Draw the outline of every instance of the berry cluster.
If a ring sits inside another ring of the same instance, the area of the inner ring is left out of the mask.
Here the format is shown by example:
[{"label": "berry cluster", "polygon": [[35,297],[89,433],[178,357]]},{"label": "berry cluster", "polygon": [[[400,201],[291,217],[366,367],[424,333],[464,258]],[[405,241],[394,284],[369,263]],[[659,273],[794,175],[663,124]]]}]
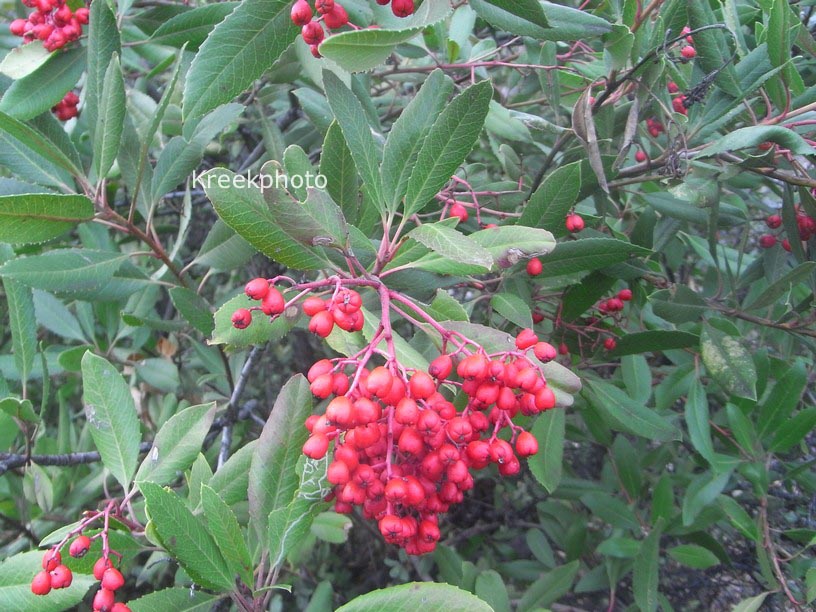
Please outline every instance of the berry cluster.
[{"label": "berry cluster", "polygon": [[629,289],[622,289],[617,293],[616,297],[610,298],[606,300],[602,300],[598,305],[598,309],[603,315],[622,311],[624,307],[624,302],[630,301],[632,298],[632,291]]},{"label": "berry cluster", "polygon": [[[440,537],[439,515],[463,500],[464,492],[474,487],[472,472],[496,463],[500,475],[514,475],[520,471],[519,458],[536,454],[539,445],[535,437],[512,421],[517,414],[532,415],[555,407],[556,399],[537,364],[526,356],[531,351],[542,363],[556,358],[556,349],[527,328],[516,336],[517,350],[490,355],[482,351],[439,355],[426,371],[416,370],[409,374],[397,361],[370,370],[349,359],[321,360],[314,364],[307,375],[313,395],[324,400],[334,395],[322,416],[312,415],[305,424],[310,433],[302,452],[313,459],[323,459],[334,441],[333,460],[328,467],[327,478],[334,487],[332,494],[337,512],[346,513],[360,505],[365,518],[376,520],[385,541],[402,547],[410,554],[431,553]],[[459,387],[468,400],[461,411],[441,392],[443,384]],[[510,429],[510,442],[498,436],[504,428]],[[345,368],[354,368],[354,380],[350,381]],[[451,380],[454,369],[460,381]]]},{"label": "berry cluster", "polygon": [[82,34],[83,26],[89,22],[89,9],[84,6],[73,12],[64,0],[22,0],[24,5],[37,9],[25,19],[16,19],[10,25],[10,30],[13,35],[22,37],[26,43],[36,40],[41,40],[46,50],[54,51],[79,38]]},{"label": "berry cluster", "polygon": [[[125,603],[115,603],[115,591],[122,587],[126,581],[119,570],[113,567],[108,554],[103,553],[93,567],[93,574],[96,579],[101,581],[101,588],[96,594],[93,601],[93,611],[98,612],[130,612],[130,608]],[[71,570],[67,566],[63,565],[60,550],[65,541],[45,552],[42,563],[43,570],[36,574],[31,583],[31,591],[36,595],[46,595],[53,589],[67,588],[71,585],[73,576]],[[88,536],[80,534],[71,543],[69,547],[69,553],[71,557],[80,558],[87,554],[91,546],[92,540]]]},{"label": "berry cluster", "polygon": [[665,128],[659,120],[655,118],[646,118],[646,124],[647,130],[652,137],[657,138],[661,133],[665,132]]},{"label": "berry cluster", "polygon": [[[816,235],[816,218],[810,216],[797,207],[796,210],[796,222],[800,241],[806,241]],[[759,246],[766,249],[771,248],[776,245],[778,239],[777,235],[768,233],[761,235],[758,241]],[[774,214],[766,217],[765,222],[768,227],[773,230],[778,229],[782,226],[783,222],[781,215]],[[780,241],[781,245],[786,251],[791,252],[791,247],[790,240],[786,237]]]},{"label": "berry cluster", "polygon": [[77,94],[72,91],[69,91],[60,102],[57,103],[51,110],[59,120],[66,121],[78,115],[78,111],[77,106],[79,102],[79,98]]}]

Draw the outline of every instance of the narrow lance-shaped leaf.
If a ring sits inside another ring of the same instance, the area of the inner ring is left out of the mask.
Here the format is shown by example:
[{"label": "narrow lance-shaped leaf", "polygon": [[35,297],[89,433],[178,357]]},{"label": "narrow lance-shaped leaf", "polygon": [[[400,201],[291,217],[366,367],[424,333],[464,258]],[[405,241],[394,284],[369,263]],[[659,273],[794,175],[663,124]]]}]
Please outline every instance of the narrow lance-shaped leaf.
[{"label": "narrow lance-shaped leaf", "polygon": [[25,386],[33,367],[36,350],[36,321],[34,315],[34,305],[32,292],[30,288],[14,280],[6,278],[3,283],[9,316],[9,326],[11,332],[15,366],[20,375],[22,385]]},{"label": "narrow lance-shaped leaf", "polygon": [[0,196],[0,241],[15,244],[26,244],[39,243],[61,235],[79,223],[92,219],[94,214],[93,204],[87,197],[78,195],[44,194],[27,194],[16,196]]},{"label": "narrow lance-shaped leaf", "polygon": [[110,471],[125,490],[129,488],[131,480],[136,469],[141,436],[136,409],[129,386],[115,368],[105,359],[89,351],[82,357],[82,369],[85,413],[92,439],[100,454],[104,466]]},{"label": "narrow lance-shaped leaf", "polygon": [[94,145],[94,161],[93,166],[97,179],[102,180],[112,166],[118,153],[124,126],[124,117],[126,110],[126,106],[124,82],[118,56],[114,54],[109,64],[105,74],[96,125]]},{"label": "narrow lance-shaped leaf", "polygon": [[488,81],[483,81],[470,87],[456,97],[445,109],[430,129],[417,156],[417,160],[408,183],[405,199],[405,215],[411,215],[420,210],[449,180],[458,167],[463,163],[478,139],[484,125],[493,91],[492,84]]},{"label": "narrow lance-shaped leaf", "polygon": [[236,516],[230,508],[212,488],[206,485],[201,485],[201,502],[209,530],[228,564],[235,574],[239,574],[248,586],[253,586],[252,573],[252,564],[248,548]]},{"label": "narrow lance-shaped leaf", "polygon": [[88,73],[87,77],[84,114],[88,117],[91,136],[94,137],[97,121],[106,72],[114,54],[121,54],[121,42],[116,17],[108,2],[92,3],[90,7],[88,45],[87,49],[88,57]]}]

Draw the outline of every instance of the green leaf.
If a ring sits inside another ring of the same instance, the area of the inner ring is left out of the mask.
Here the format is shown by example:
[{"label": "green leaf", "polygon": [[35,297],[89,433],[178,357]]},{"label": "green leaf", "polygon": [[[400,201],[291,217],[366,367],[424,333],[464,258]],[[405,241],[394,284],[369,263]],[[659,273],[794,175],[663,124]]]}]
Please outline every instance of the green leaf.
[{"label": "green leaf", "polygon": [[544,267],[542,276],[548,278],[605,268],[617,263],[625,261],[633,257],[650,255],[651,250],[620,240],[609,238],[589,238],[559,243],[553,252],[541,260]]},{"label": "green leaf", "polygon": [[757,612],[762,606],[766,598],[771,593],[767,592],[741,601],[733,608],[731,612]]},{"label": "green leaf", "polygon": [[160,429],[155,437],[151,448],[141,465],[135,477],[136,482],[148,481],[161,485],[170,484],[175,481],[179,473],[189,468],[197,457],[214,418],[216,409],[215,402],[189,407],[172,416]]},{"label": "green leaf", "polygon": [[641,542],[631,538],[619,536],[610,538],[603,542],[597,547],[596,552],[611,557],[625,559],[634,558],[639,555],[641,548]]},{"label": "green leaf", "polygon": [[348,540],[348,533],[352,526],[352,521],[349,516],[330,511],[323,512],[316,516],[311,526],[311,531],[315,536],[324,541],[337,544],[342,544]]},{"label": "green leaf", "polygon": [[699,380],[695,380],[690,383],[690,388],[685,405],[685,420],[691,442],[694,447],[707,461],[712,462],[714,451],[710,433],[708,399],[702,385]]},{"label": "green leaf", "polygon": [[[55,166],[76,176],[83,175],[79,167],[81,163],[73,145],[63,145],[68,149],[70,156],[63,151],[56,141],[62,136],[54,131],[55,137],[43,132],[4,113],[0,113],[0,133],[4,139],[14,143],[12,148],[20,151],[24,151],[23,155],[33,160],[40,158],[46,160],[49,167]],[[38,120],[34,124],[54,130],[59,129],[63,137],[65,133],[61,126],[54,127],[53,123],[46,119]],[[8,166],[13,170],[13,165]],[[0,157],[0,163],[4,159]]]},{"label": "green leaf", "polygon": [[20,79],[30,74],[42,65],[50,57],[51,53],[45,49],[41,41],[36,40],[11,49],[0,62],[0,72],[14,80]]},{"label": "green leaf", "polygon": [[249,474],[248,494],[251,523],[257,537],[265,541],[268,535],[268,519],[270,512],[285,507],[293,498],[299,483],[295,467],[302,454],[301,449],[309,434],[303,424],[312,411],[312,397],[308,383],[302,375],[297,375],[288,381],[279,394],[264,428],[252,458]]},{"label": "green leaf", "polygon": [[647,403],[652,394],[652,375],[646,358],[642,355],[626,355],[621,360],[621,373],[627,392],[631,398],[638,402]]},{"label": "green leaf", "polygon": [[293,268],[303,270],[319,269],[324,268],[327,262],[277,226],[275,219],[260,190],[250,187],[241,188],[235,185],[236,174],[224,169],[213,169],[201,176],[200,181],[207,195],[221,219],[238,234],[259,251],[271,259]]},{"label": "green leaf", "polygon": [[744,306],[745,310],[762,309],[773,305],[779,302],[779,298],[792,290],[794,286],[800,283],[805,282],[812,278],[813,273],[816,268],[816,262],[804,262],[771,284],[760,294],[753,300]]},{"label": "green leaf", "polygon": [[515,8],[519,4],[508,0],[474,0],[469,4],[484,20],[499,28],[517,35],[533,37],[542,40],[575,40],[590,36],[597,37],[611,30],[612,26],[606,21],[587,12],[547,2],[539,3],[546,21],[541,22],[538,12],[531,8],[532,2],[525,2]]},{"label": "green leaf", "polygon": [[516,325],[522,328],[533,328],[532,316],[529,304],[524,300],[515,294],[507,292],[494,293],[491,298],[490,303],[491,307],[502,317]]},{"label": "green leaf", "polygon": [[638,332],[627,334],[618,339],[616,348],[611,354],[615,356],[638,354],[648,352],[653,352],[692,347],[696,347],[700,341],[700,337],[694,334],[680,331],[652,330],[653,331]]},{"label": "green leaf", "polygon": [[333,120],[324,139],[322,153],[320,159],[320,174],[326,177],[327,184],[326,188],[332,198],[340,207],[345,218],[351,223],[357,222],[360,212],[359,181],[355,164],[338,123]]},{"label": "green leaf", "polygon": [[241,294],[231,299],[218,309],[214,316],[214,327],[210,344],[226,344],[232,349],[246,348],[252,346],[262,345],[270,341],[281,339],[290,331],[297,319],[291,319],[285,314],[275,317],[270,323],[270,318],[258,310],[252,312],[252,322],[246,329],[237,329],[232,325],[231,318],[237,308],[245,308],[257,303],[252,303],[246,295]]},{"label": "green leaf", "polygon": [[720,495],[718,501],[721,509],[724,511],[732,525],[744,536],[755,543],[759,543],[760,537],[759,531],[756,522],[751,518],[743,507],[734,499],[726,495]]},{"label": "green leaf", "polygon": [[200,6],[179,14],[162,23],[152,34],[150,39],[150,43],[165,45],[180,48],[186,45],[187,51],[195,51],[199,49],[215,26],[221,22],[238,6],[239,2],[218,2],[220,3]]},{"label": "green leaf", "polygon": [[27,76],[14,82],[7,90],[0,101],[0,111],[22,121],[31,119],[47,111],[63,99],[64,95],[74,87],[85,69],[85,50],[78,47],[53,54],[42,66]]},{"label": "green leaf", "polygon": [[39,422],[40,418],[34,411],[32,402],[27,399],[20,399],[12,397],[8,397],[0,400],[0,411],[19,420],[35,423]]},{"label": "green leaf", "polygon": [[231,505],[247,499],[248,479],[250,464],[257,445],[257,440],[253,440],[235,452],[214,474],[208,484],[227,504]]},{"label": "green leaf", "polygon": [[374,29],[362,29],[334,34],[326,39],[320,46],[320,53],[337,64],[342,68],[351,72],[358,72],[372,70],[386,61],[397,45],[408,41],[424,29],[445,19],[451,12],[449,5],[442,2],[423,2],[409,18],[400,20],[399,28],[386,27]]},{"label": "green leaf", "polygon": [[146,507],[150,522],[154,526],[163,546],[168,550],[195,582],[206,588],[222,591],[232,590],[234,583],[232,573],[217,544],[204,525],[202,520],[191,513],[182,499],[171,491],[153,483],[143,482],[139,487],[146,501]]},{"label": "green leaf", "polygon": [[541,227],[555,233],[563,229],[565,217],[577,200],[581,185],[581,162],[575,162],[561,166],[547,176],[532,195],[522,210],[522,214],[518,222],[519,225]]},{"label": "green leaf", "polygon": [[42,569],[43,552],[36,550],[7,557],[0,564],[0,600],[4,612],[57,612],[78,607],[95,580],[92,575],[74,574],[70,587],[51,591],[47,597],[35,595],[31,592],[31,581],[33,576]]},{"label": "green leaf", "polygon": [[104,178],[116,159],[118,153],[124,127],[124,119],[126,111],[126,102],[124,82],[118,55],[114,54],[112,57],[105,73],[96,123],[93,151],[94,157],[92,166],[95,174],[98,179]]},{"label": "green leaf", "polygon": [[22,385],[25,386],[34,365],[34,359],[37,349],[37,327],[34,312],[33,294],[30,288],[11,278],[4,278],[3,284],[9,315],[9,327],[11,332],[15,366],[19,374]]},{"label": "green leaf", "polygon": [[347,247],[349,239],[349,230],[341,210],[326,191],[313,188],[308,188],[305,202],[299,202],[286,192],[280,191],[265,191],[271,214],[280,229],[308,247],[323,246],[343,249]]},{"label": "green leaf", "polygon": [[367,193],[381,213],[385,210],[383,195],[383,188],[380,170],[380,155],[360,100],[336,75],[324,69],[323,76],[324,89],[330,105],[350,152]]},{"label": "green leaf", "polygon": [[174,306],[179,313],[187,322],[204,335],[208,336],[212,334],[214,327],[214,322],[210,307],[206,300],[199,295],[194,291],[185,287],[174,287],[169,290],[169,294]]},{"label": "green leaf", "polygon": [[481,572],[476,579],[475,588],[475,593],[479,598],[488,603],[494,612],[511,612],[510,601],[506,586],[499,573],[493,570],[487,570]]},{"label": "green leaf", "polygon": [[757,421],[759,437],[764,437],[768,434],[775,431],[779,426],[791,413],[798,404],[807,384],[807,373],[801,361],[795,361],[777,381],[762,403]]},{"label": "green leaf", "polygon": [[653,612],[657,610],[658,585],[659,581],[659,563],[660,539],[662,528],[662,521],[659,521],[652,529],[648,536],[643,540],[640,553],[635,561],[633,572],[633,589],[635,601],[642,612]]},{"label": "green leaf", "polygon": [[[741,90],[734,68],[733,63],[728,63],[732,54],[728,43],[731,39],[723,29],[712,28],[694,33],[694,44],[697,54],[695,60],[706,74],[718,71],[716,84],[730,95],[736,97],[740,96]],[[688,26],[693,29],[715,24],[718,20],[709,4],[701,2],[687,3]],[[672,37],[680,35],[679,31],[670,33]],[[685,45],[684,41],[679,44]]]},{"label": "green leaf", "polygon": [[485,121],[494,90],[490,81],[483,81],[470,87],[454,98],[440,115],[428,132],[417,155],[417,160],[408,183],[405,198],[405,215],[409,216],[422,209],[426,204],[449,180],[459,166],[463,163],[478,139]]},{"label": "green leaf", "polygon": [[209,612],[219,596],[196,590],[180,587],[172,587],[153,592],[128,602],[132,612],[155,612],[159,610],[173,610],[173,612]]},{"label": "green leaf", "polygon": [[420,149],[435,121],[442,111],[453,91],[453,81],[438,69],[430,74],[420,89],[418,94],[414,97],[395,122],[389,134],[383,151],[382,172],[384,193],[389,204],[389,210],[395,210],[399,202],[406,193],[407,186]]},{"label": "green leaf", "polygon": [[387,588],[375,590],[358,597],[338,608],[336,612],[381,612],[385,610],[389,612],[414,612],[419,609],[434,610],[444,610],[448,612],[489,612],[493,609],[486,603],[468,592],[447,584],[427,583],[419,583],[415,582]]},{"label": "green leaf", "polygon": [[705,323],[701,335],[701,351],[703,362],[711,375],[726,391],[738,397],[756,400],[756,369],[749,353],[737,339]]},{"label": "green leaf", "polygon": [[90,118],[89,125],[92,136],[95,129],[100,106],[104,103],[101,99],[105,77],[111,58],[115,53],[121,57],[121,45],[116,16],[108,2],[91,3],[90,12],[88,43],[88,71],[84,104],[84,113]]},{"label": "green leaf", "polygon": [[727,471],[718,475],[706,472],[696,476],[686,490],[682,506],[683,526],[690,527],[702,510],[713,503],[718,497],[728,482],[732,474]]},{"label": "green leaf", "polygon": [[105,359],[88,351],[82,358],[82,370],[85,414],[91,436],[105,466],[114,476],[124,489],[128,490],[136,467],[141,437],[135,404],[128,385],[116,369]]},{"label": "green leaf", "polygon": [[769,449],[772,452],[784,452],[788,451],[800,442],[809,433],[816,427],[816,406],[803,410],[789,420],[783,423],[777,428]]},{"label": "green leaf", "polygon": [[218,218],[212,227],[202,245],[196,258],[195,263],[213,268],[215,270],[231,270],[242,266],[255,254],[256,250],[231,228]]},{"label": "green leaf", "polygon": [[538,482],[551,494],[557,489],[562,477],[562,466],[565,432],[566,415],[564,409],[553,409],[544,412],[538,416],[531,430],[539,444],[539,452],[527,459],[531,472]]},{"label": "green leaf", "polygon": [[646,438],[664,441],[675,439],[680,439],[680,433],[675,426],[663,417],[641,403],[635,401],[620,389],[609,383],[601,381],[587,380],[584,386],[584,393],[593,405],[597,409],[610,420],[613,427],[621,431],[625,431]]},{"label": "green leaf", "polygon": [[636,530],[640,528],[637,518],[632,509],[619,499],[605,493],[596,492],[598,493],[588,493],[581,496],[581,502],[588,507],[593,514],[615,528]]},{"label": "green leaf", "polygon": [[275,62],[298,35],[299,28],[292,23],[290,16],[291,2],[287,0],[244,0],[234,11],[215,27],[200,48],[193,61],[187,76],[183,99],[184,117],[194,117],[202,115],[222,104],[230,101],[259,77]]},{"label": "green leaf", "polygon": [[770,141],[778,144],[796,154],[811,155],[816,154],[816,150],[794,131],[780,126],[751,126],[734,130],[701,150],[696,156],[701,157],[710,157],[723,153],[742,149],[753,148],[762,143]]},{"label": "green leaf", "polygon": [[279,567],[290,552],[298,547],[309,534],[314,518],[326,508],[327,504],[323,503],[319,495],[314,499],[307,499],[297,496],[285,506],[271,511],[268,518],[268,530],[267,541],[270,557],[270,563],[272,567]]},{"label": "green leaf", "polygon": [[40,243],[61,235],[79,223],[92,219],[94,215],[93,203],[85,196],[52,194],[27,194],[21,195],[0,196],[0,241],[15,244]]},{"label": "green leaf", "polygon": [[696,569],[706,569],[718,565],[720,561],[715,554],[708,549],[698,545],[679,545],[667,550],[668,555],[678,562],[689,567]]},{"label": "green leaf", "polygon": [[33,288],[68,294],[83,294],[100,290],[108,283],[127,258],[126,254],[76,248],[53,250],[40,255],[17,258],[10,261],[0,267],[0,277],[16,280]]},{"label": "green leaf", "polygon": [[533,612],[549,605],[568,593],[580,567],[580,562],[576,560],[565,565],[559,566],[545,574],[530,585],[518,605],[517,612]]},{"label": "green leaf", "polygon": [[446,259],[482,268],[485,273],[492,268],[494,263],[491,253],[463,234],[443,223],[430,223],[421,225],[409,232],[408,237],[412,238]]},{"label": "green leaf", "polygon": [[213,489],[206,485],[201,485],[201,502],[209,531],[218,547],[223,554],[225,560],[234,574],[239,574],[247,586],[254,586],[251,557],[247,545],[235,514]]}]

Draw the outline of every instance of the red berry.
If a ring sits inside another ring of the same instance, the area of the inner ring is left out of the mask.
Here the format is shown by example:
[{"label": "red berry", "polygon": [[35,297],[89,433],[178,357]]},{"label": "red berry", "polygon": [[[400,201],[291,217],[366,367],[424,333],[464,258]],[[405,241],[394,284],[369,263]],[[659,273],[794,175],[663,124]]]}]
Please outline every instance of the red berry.
[{"label": "red berry", "polygon": [[781,241],[782,248],[788,252],[791,252],[791,246],[790,241],[786,238]]},{"label": "red berry", "polygon": [[631,300],[633,295],[631,290],[629,289],[623,289],[619,291],[617,296],[619,300],[624,301],[629,301]]},{"label": "red berry", "polygon": [[349,20],[348,14],[342,5],[335,3],[332,10],[324,14],[323,21],[328,28],[333,30],[341,27],[347,24]]},{"label": "red berry", "polygon": [[777,240],[775,236],[770,234],[766,234],[759,237],[759,247],[766,249],[771,248],[776,244]]},{"label": "red berry", "polygon": [[310,320],[308,327],[309,331],[323,338],[327,337],[330,335],[335,323],[334,318],[328,311],[322,311],[314,315]]},{"label": "red berry", "polygon": [[399,17],[406,17],[412,15],[414,12],[414,4],[413,0],[392,0],[391,5],[392,10],[393,14]]},{"label": "red berry", "polygon": [[112,563],[111,563],[109,558],[101,557],[96,562],[93,568],[93,574],[96,580],[101,580],[104,574],[107,569],[112,567]]},{"label": "red berry", "polygon": [[450,208],[448,214],[449,217],[458,217],[462,223],[468,221],[469,215],[466,207],[458,203],[454,203]]},{"label": "red berry", "polygon": [[55,589],[65,588],[70,586],[72,582],[72,573],[70,569],[64,565],[59,565],[51,571],[51,587]]},{"label": "red berry", "polygon": [[430,375],[421,371],[416,371],[409,381],[409,388],[411,395],[414,399],[427,399],[433,395],[436,391],[436,384]]},{"label": "red berry", "polygon": [[558,355],[555,347],[548,343],[544,342],[537,342],[534,347],[534,354],[539,360],[545,363],[553,360]]},{"label": "red berry", "polygon": [[580,215],[572,213],[574,214],[569,214],[566,218],[565,225],[567,230],[572,233],[580,232],[585,227],[583,218]]},{"label": "red berry", "polygon": [[320,298],[316,297],[310,297],[303,301],[302,307],[304,313],[308,316],[313,316],[319,312],[326,310],[326,304],[324,300]]},{"label": "red berry", "polygon": [[317,59],[323,58],[319,50],[319,46],[317,45],[309,45],[309,48],[312,55]]},{"label": "red berry", "polygon": [[694,47],[689,44],[681,49],[681,54],[683,58],[688,59],[693,59],[696,55],[696,51]]},{"label": "red berry", "polygon": [[89,24],[89,8],[81,7],[76,10],[74,14],[78,21],[82,24]]},{"label": "red berry", "polygon": [[537,453],[539,448],[537,439],[530,432],[524,431],[519,434],[519,435],[516,441],[516,451],[519,456],[526,457],[531,456]]},{"label": "red berry", "polygon": [[334,485],[342,485],[347,483],[350,481],[351,477],[348,465],[342,461],[335,460],[329,466],[326,475],[328,482]]},{"label": "red berry", "polygon": [[305,42],[310,45],[319,45],[323,40],[325,36],[325,33],[320,23],[315,21],[311,21],[302,26],[302,37]]},{"label": "red berry", "polygon": [[126,604],[120,602],[116,603],[115,603],[111,609],[111,612],[131,612],[131,610]]},{"label": "red berry", "polygon": [[111,591],[115,591],[124,586],[125,580],[120,571],[113,567],[106,569],[103,575],[101,582],[102,587]]},{"label": "red berry", "polygon": [[272,316],[280,314],[283,312],[285,304],[285,300],[281,292],[276,287],[270,287],[264,298],[262,300],[261,307],[261,311],[268,316]]},{"label": "red berry", "polygon": [[767,226],[772,229],[776,229],[782,226],[783,221],[780,215],[773,214],[767,217],[765,221]]},{"label": "red berry", "polygon": [[389,370],[383,366],[379,366],[372,370],[365,383],[369,393],[382,399],[389,395],[394,382],[394,378]]},{"label": "red berry", "polygon": [[232,316],[231,320],[233,325],[237,329],[244,329],[248,327],[251,323],[252,319],[252,315],[250,311],[246,309],[242,308],[235,311]]},{"label": "red berry", "polygon": [[88,551],[91,545],[91,541],[90,538],[84,535],[80,535],[72,542],[69,548],[69,553],[71,557],[80,558],[84,556]]},{"label": "red berry", "polygon": [[25,32],[25,27],[28,22],[24,19],[16,19],[12,21],[9,28],[11,33],[16,36],[22,36]]},{"label": "red berry", "polygon": [[672,106],[675,112],[686,115],[688,111],[685,105],[685,96],[679,95],[672,100]]},{"label": "red berry", "polygon": [[680,90],[676,83],[670,81],[667,85],[668,92],[674,94],[672,93],[676,93]]},{"label": "red berry", "polygon": [[314,363],[310,368],[307,374],[307,379],[309,382],[313,382],[321,375],[332,372],[333,368],[334,368],[331,361],[327,359],[323,359]]},{"label": "red berry", "polygon": [[433,360],[429,366],[428,371],[430,375],[438,380],[444,380],[451,374],[453,367],[452,359],[449,355],[443,354]]},{"label": "red berry", "polygon": [[559,354],[563,355],[567,355],[569,354],[569,350],[568,346],[564,343],[560,343],[558,350]]},{"label": "red berry", "polygon": [[302,449],[304,454],[310,458],[318,460],[324,458],[327,452],[329,444],[329,439],[325,434],[319,433],[313,433],[307,440]]},{"label": "red berry", "polygon": [[101,588],[94,597],[93,602],[93,610],[96,612],[111,612],[112,609],[115,603],[115,595],[113,591],[103,588]]},{"label": "red berry", "polygon": [[540,322],[544,320],[544,315],[540,311],[536,310],[532,312],[532,319],[534,324],[540,323]]},{"label": "red berry", "polygon": [[640,163],[645,162],[648,158],[648,157],[644,151],[640,150],[638,150],[635,154],[635,160]]},{"label": "red berry", "polygon": [[51,575],[45,569],[36,574],[31,583],[31,592],[36,595],[45,595],[49,593],[52,587]]},{"label": "red berry", "polygon": [[354,409],[352,400],[345,396],[340,396],[331,400],[326,409],[326,417],[330,424],[345,429],[353,425],[354,419]]},{"label": "red berry", "polygon": [[334,9],[335,5],[335,0],[315,0],[315,8],[319,13],[324,14],[330,12]]},{"label": "red berry", "polygon": [[362,299],[359,293],[353,290],[342,290],[334,300],[337,308],[344,313],[351,314],[359,311],[362,306]]},{"label": "red berry", "polygon": [[609,337],[604,340],[604,346],[606,350],[611,351],[615,349],[616,347],[616,340],[613,338]]},{"label": "red berry", "polygon": [[309,4],[306,0],[297,0],[293,6],[290,13],[291,19],[297,26],[304,26],[310,23],[313,15],[312,10]]},{"label": "red berry", "polygon": [[517,348],[523,351],[535,345],[539,341],[538,337],[532,329],[527,328],[523,330],[516,336],[515,343]]},{"label": "red berry", "polygon": [[263,278],[255,278],[247,283],[245,287],[245,292],[248,297],[253,300],[262,300],[266,296],[270,289],[269,282]]},{"label": "red berry", "polygon": [[539,258],[531,258],[527,263],[526,270],[529,276],[537,276],[542,273],[543,269],[543,264]]},{"label": "red berry", "polygon": [[50,549],[44,554],[42,562],[42,566],[45,571],[51,571],[62,563],[60,551],[56,549]]}]

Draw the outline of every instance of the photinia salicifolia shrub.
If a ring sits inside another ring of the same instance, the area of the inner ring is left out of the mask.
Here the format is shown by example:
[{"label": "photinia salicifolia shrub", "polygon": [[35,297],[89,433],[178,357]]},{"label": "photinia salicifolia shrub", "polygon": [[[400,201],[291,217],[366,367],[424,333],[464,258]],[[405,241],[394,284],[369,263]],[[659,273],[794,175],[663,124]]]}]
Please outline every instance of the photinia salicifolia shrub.
[{"label": "photinia salicifolia shrub", "polygon": [[814,260],[816,226],[814,12],[807,2],[758,1],[256,0],[169,2],[26,0],[1,5],[8,32],[0,47],[0,610],[388,610],[412,607],[452,610],[807,609],[816,595],[814,542]]}]

